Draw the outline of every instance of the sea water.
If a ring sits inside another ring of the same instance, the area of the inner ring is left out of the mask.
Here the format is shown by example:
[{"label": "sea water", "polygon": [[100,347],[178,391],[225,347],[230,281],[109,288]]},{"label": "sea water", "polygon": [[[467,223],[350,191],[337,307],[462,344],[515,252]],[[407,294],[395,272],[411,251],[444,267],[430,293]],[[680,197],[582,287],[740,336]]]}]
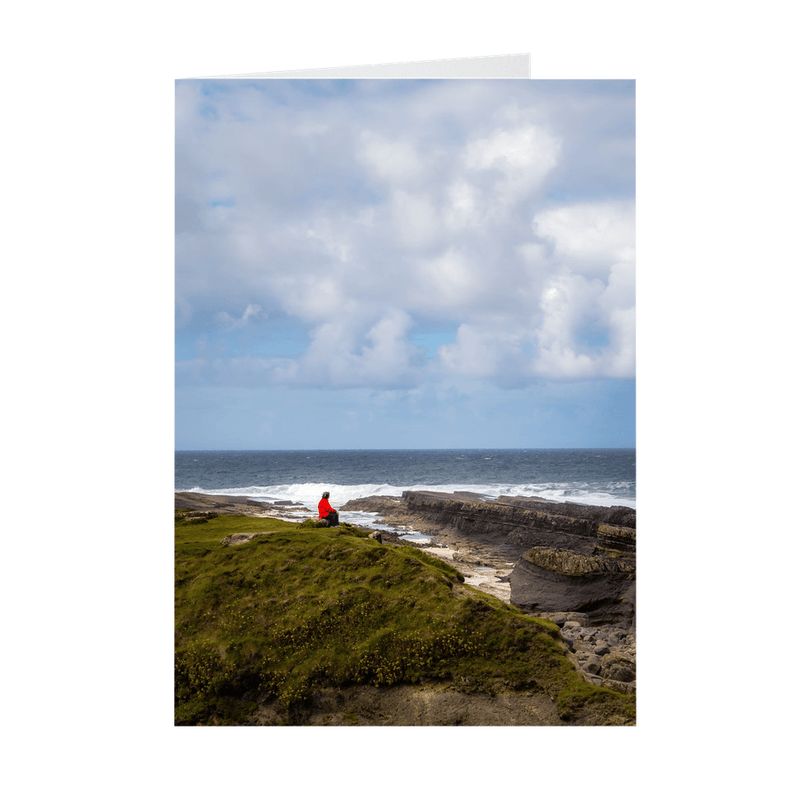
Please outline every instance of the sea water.
[{"label": "sea water", "polygon": [[[534,496],[555,501],[567,501],[592,505],[636,507],[636,452],[634,448],[615,449],[321,450],[271,451],[177,451],[175,455],[175,491],[190,491],[208,494],[239,495],[268,502],[291,501],[301,504],[315,514],[322,491],[330,491],[330,503],[337,509],[349,500],[374,495],[400,496],[405,490],[424,490],[444,492],[469,491],[489,499],[501,496]],[[343,521],[359,522],[355,516],[340,515]]]}]

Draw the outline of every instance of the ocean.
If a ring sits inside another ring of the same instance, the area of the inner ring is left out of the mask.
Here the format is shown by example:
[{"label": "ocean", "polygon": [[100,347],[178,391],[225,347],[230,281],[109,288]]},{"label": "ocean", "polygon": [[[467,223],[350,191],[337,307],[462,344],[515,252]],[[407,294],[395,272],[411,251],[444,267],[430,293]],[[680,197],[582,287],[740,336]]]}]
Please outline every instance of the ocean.
[{"label": "ocean", "polygon": [[[317,504],[323,491],[330,491],[330,503],[337,509],[348,500],[373,495],[400,496],[404,490],[471,491],[490,499],[502,496],[535,496],[556,501],[566,501],[595,505],[636,507],[636,451],[632,448],[620,449],[475,449],[453,450],[307,450],[283,451],[175,451],[175,491],[190,491],[211,494],[239,495],[271,502],[286,500],[300,503],[316,514]],[[355,512],[351,521],[344,512],[340,519],[357,523],[364,516]]]}]

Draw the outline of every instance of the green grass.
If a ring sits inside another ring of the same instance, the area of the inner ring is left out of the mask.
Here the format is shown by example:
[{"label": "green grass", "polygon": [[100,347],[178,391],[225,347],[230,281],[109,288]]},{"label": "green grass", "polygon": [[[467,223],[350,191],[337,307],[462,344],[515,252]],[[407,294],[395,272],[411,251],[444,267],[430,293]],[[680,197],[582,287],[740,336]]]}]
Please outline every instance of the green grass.
[{"label": "green grass", "polygon": [[[368,538],[367,533],[346,524],[337,529],[318,528],[313,520],[300,524],[261,518],[218,516],[200,524],[176,515],[175,552],[175,695],[176,725],[241,724],[260,701],[276,701],[289,723],[314,688],[369,684],[377,686],[447,681],[487,690],[540,688],[556,699],[563,719],[579,721],[584,710],[599,706],[627,721],[634,719],[634,698],[585,684],[563,654],[556,625],[529,616],[464,584],[462,575],[452,567],[410,546],[386,546]],[[229,533],[272,531],[245,544],[228,547],[219,544]]]}]

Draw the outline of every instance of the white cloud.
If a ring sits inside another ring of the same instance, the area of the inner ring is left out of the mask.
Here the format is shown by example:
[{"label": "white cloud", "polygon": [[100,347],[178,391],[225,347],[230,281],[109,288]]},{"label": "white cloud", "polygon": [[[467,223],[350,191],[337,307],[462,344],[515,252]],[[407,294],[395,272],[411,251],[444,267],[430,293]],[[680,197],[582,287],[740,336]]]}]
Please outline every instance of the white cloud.
[{"label": "white cloud", "polygon": [[471,141],[465,149],[463,157],[468,173],[495,170],[502,176],[493,187],[492,202],[506,203],[516,201],[540,187],[547,175],[558,164],[561,145],[560,140],[541,127],[529,124],[518,128],[497,130],[487,137]]},{"label": "white cloud", "polygon": [[532,370],[539,376],[569,378],[586,378],[595,376],[598,371],[598,361],[585,352],[579,352],[578,329],[589,314],[602,290],[602,284],[598,281],[589,281],[582,276],[564,272],[554,276],[546,285],[541,297],[542,320],[537,331],[537,353]]},{"label": "white cloud", "polygon": [[443,209],[443,219],[449,229],[458,231],[477,223],[480,219],[479,198],[477,189],[463,178],[457,178],[447,189],[447,202]]},{"label": "white cloud", "polygon": [[421,157],[412,141],[387,138],[376,132],[367,130],[360,133],[358,156],[377,179],[385,181],[392,187],[405,187],[424,180],[429,173],[425,160]]},{"label": "white cloud", "polygon": [[283,308],[298,319],[316,325],[323,320],[335,328],[336,324],[332,320],[341,315],[345,302],[345,287],[331,274],[317,275],[310,273],[303,274],[288,272],[270,275],[269,285],[278,298]]},{"label": "white cloud", "polygon": [[325,253],[332,258],[345,263],[351,260],[352,256],[352,249],[350,244],[345,237],[333,229],[328,220],[324,220],[322,226],[317,228],[310,228],[305,232],[308,239],[319,243]]},{"label": "white cloud", "polygon": [[[520,305],[509,302],[502,326],[487,318],[482,319],[473,306],[473,322],[460,326],[455,343],[440,349],[442,369],[459,375],[509,381],[516,375],[521,381],[541,377],[570,380],[603,377],[633,377],[635,368],[634,252],[632,210],[629,204],[581,204],[575,207],[564,206],[536,217],[539,232],[546,231],[550,248],[541,243],[524,243],[517,248],[525,268],[523,286],[528,290],[539,287],[535,302],[523,314]],[[457,296],[466,274],[454,268],[458,261],[442,262],[450,270],[430,270],[430,287],[450,286]],[[491,292],[491,281],[473,286],[473,297],[487,297]],[[506,296],[511,297],[514,286],[508,286]]]},{"label": "white cloud", "polygon": [[367,344],[363,349],[361,354],[363,375],[380,385],[387,377],[390,383],[397,380],[404,381],[412,367],[412,362],[421,350],[408,342],[407,335],[413,323],[409,315],[401,310],[394,309],[387,312],[370,329],[366,335]]},{"label": "white cloud", "polygon": [[[307,327],[309,345],[303,356],[267,359],[256,354],[191,364],[192,375],[213,374],[217,379],[303,386],[418,386],[450,376],[498,381],[633,375],[634,267],[634,213],[632,199],[546,205],[547,191],[559,175],[569,174],[569,195],[581,186],[568,160],[582,143],[567,124],[559,128],[534,86],[488,82],[422,82],[403,92],[384,84],[352,84],[353,91],[317,104],[304,94],[303,82],[267,82],[258,89],[233,82],[203,95],[192,81],[179,83],[177,98],[178,198],[182,213],[177,241],[177,317],[180,329],[205,325],[198,309],[232,333],[255,321],[289,317]],[[433,364],[425,364],[411,338],[415,325],[423,321],[445,323],[457,332],[455,341],[440,348]],[[592,151],[586,149],[580,163],[591,163]]]},{"label": "white cloud", "polygon": [[416,260],[414,270],[409,272],[409,285],[404,292],[405,300],[413,310],[428,316],[437,314],[452,318],[469,316],[473,309],[481,305],[485,297],[487,284],[491,277],[491,270],[477,264],[455,247],[451,247],[431,258],[420,258]]},{"label": "white cloud", "polygon": [[398,248],[412,250],[423,249],[430,246],[440,238],[441,230],[438,218],[438,211],[429,197],[420,193],[412,193],[401,190],[392,191],[391,202],[391,211],[395,234],[394,241]]},{"label": "white cloud", "polygon": [[296,372],[290,376],[292,381],[300,385],[316,385],[321,379],[333,386],[341,387],[405,385],[412,381],[416,370],[415,363],[421,359],[421,350],[409,342],[407,335],[413,323],[408,314],[399,309],[389,309],[370,324],[359,318],[345,317],[320,325],[312,334],[312,340],[307,352],[298,360]]},{"label": "white cloud", "polygon": [[610,314],[609,325],[611,345],[604,361],[603,375],[610,377],[629,378],[635,376],[635,310],[631,307],[614,309]]},{"label": "white cloud", "polygon": [[533,228],[537,234],[553,243],[555,255],[560,262],[573,266],[586,274],[597,271],[606,273],[611,265],[619,261],[632,261],[634,256],[635,238],[635,221],[633,204],[629,202],[605,202],[601,203],[577,203],[544,210],[533,217]]},{"label": "white cloud", "polygon": [[458,329],[455,343],[451,345],[444,345],[439,350],[441,364],[447,374],[477,378],[495,378],[504,383],[516,382],[525,368],[521,348],[525,334],[520,330],[499,330],[479,325],[463,324]]}]

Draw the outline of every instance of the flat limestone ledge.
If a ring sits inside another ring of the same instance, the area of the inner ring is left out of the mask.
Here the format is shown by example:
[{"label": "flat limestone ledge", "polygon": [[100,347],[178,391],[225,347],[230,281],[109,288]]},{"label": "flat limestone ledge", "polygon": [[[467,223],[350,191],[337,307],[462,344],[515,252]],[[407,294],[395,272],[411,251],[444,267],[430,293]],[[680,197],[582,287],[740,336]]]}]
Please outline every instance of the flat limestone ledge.
[{"label": "flat limestone ledge", "polygon": [[521,558],[530,564],[558,574],[570,577],[579,577],[606,572],[616,572],[635,573],[635,564],[629,559],[621,559],[602,556],[593,556],[581,554],[566,550],[562,550],[546,547],[535,547],[525,552]]},{"label": "flat limestone ledge", "polygon": [[499,529],[520,528],[560,530],[592,538],[597,526],[593,521],[558,514],[555,507],[546,513],[541,511],[484,501],[474,501],[450,498],[432,493],[406,491],[402,498],[407,501],[410,510],[417,513],[426,513],[439,518],[443,521],[454,523],[460,528],[495,526]]},{"label": "flat limestone ledge", "polygon": [[521,547],[543,546],[572,550],[589,555],[595,547],[631,553],[636,550],[635,511],[624,507],[611,507],[580,506],[573,503],[545,503],[535,499],[507,498],[501,501],[459,497],[440,493],[414,490],[403,492],[402,499],[409,513],[441,526],[450,526],[469,536],[488,536],[498,540],[502,539]]},{"label": "flat limestone ledge", "polygon": [[493,502],[503,505],[511,505],[571,517],[591,519],[599,523],[632,529],[636,529],[636,510],[626,506],[596,506],[565,501],[546,500],[535,497],[509,496],[502,495]]}]

